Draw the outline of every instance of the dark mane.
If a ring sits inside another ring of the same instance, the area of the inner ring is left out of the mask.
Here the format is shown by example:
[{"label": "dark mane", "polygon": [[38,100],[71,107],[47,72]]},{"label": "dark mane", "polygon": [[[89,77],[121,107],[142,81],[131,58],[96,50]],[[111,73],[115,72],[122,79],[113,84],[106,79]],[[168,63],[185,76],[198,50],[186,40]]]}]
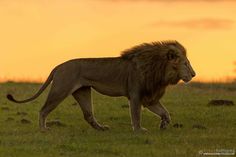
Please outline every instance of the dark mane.
[{"label": "dark mane", "polygon": [[[185,48],[178,42],[174,40],[168,40],[166,41],[160,41],[149,43],[144,43],[133,47],[129,49],[125,50],[121,53],[121,57],[125,59],[131,59],[137,56],[141,55],[150,54],[150,52],[161,53],[162,51],[167,49],[172,45],[179,48],[185,52],[186,52]],[[154,55],[158,55],[156,54],[151,54]]]},{"label": "dark mane", "polygon": [[132,61],[136,64],[137,68],[141,73],[143,78],[143,83],[145,87],[145,92],[151,95],[152,95],[160,90],[160,88],[165,88],[168,84],[165,79],[166,69],[166,65],[168,64],[167,55],[166,55],[171,46],[173,46],[178,48],[184,52],[186,52],[184,48],[181,44],[176,41],[160,41],[162,42],[143,43],[145,44],[138,45],[130,49],[126,50],[121,53],[121,58]]}]

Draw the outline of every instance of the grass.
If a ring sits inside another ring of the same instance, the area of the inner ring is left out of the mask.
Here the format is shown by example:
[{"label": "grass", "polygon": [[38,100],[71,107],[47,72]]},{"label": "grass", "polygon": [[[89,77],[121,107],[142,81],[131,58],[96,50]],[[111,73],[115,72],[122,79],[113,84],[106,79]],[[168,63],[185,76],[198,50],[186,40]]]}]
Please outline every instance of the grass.
[{"label": "grass", "polygon": [[[39,88],[40,84],[8,82],[0,84],[0,151],[0,157],[58,157],[63,156],[70,157],[135,157],[154,157],[159,156],[163,157],[184,156],[200,156],[198,151],[214,151],[217,149],[236,149],[236,106],[208,106],[207,103],[212,99],[227,99],[236,102],[236,84],[207,84],[195,83],[186,85],[182,84],[169,87],[165,95],[161,101],[171,114],[172,122],[170,126],[164,131],[159,129],[160,119],[145,109],[142,112],[142,126],[148,129],[150,133],[144,134],[137,134],[133,133],[130,125],[129,108],[125,107],[128,101],[124,98],[114,98],[101,95],[93,90],[94,113],[98,121],[102,123],[110,126],[110,131],[100,132],[93,129],[85,122],[81,110],[72,97],[69,97],[61,104],[49,115],[48,120],[58,120],[67,126],[53,126],[49,132],[41,133],[38,127],[38,112],[42,106],[47,96],[47,90],[35,101],[25,104],[15,104],[8,101],[5,97],[6,93],[13,93],[16,98],[23,99],[32,96]],[[176,128],[172,126],[176,123],[183,124],[183,128]],[[28,120],[30,123],[21,123],[22,119]],[[194,124],[202,127],[193,128]]]}]

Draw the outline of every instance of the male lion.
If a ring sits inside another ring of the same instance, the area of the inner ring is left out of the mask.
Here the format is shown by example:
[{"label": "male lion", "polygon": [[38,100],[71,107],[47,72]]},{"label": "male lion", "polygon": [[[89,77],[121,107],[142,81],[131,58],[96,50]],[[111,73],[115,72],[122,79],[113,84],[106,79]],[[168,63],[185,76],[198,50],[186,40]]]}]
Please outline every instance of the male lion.
[{"label": "male lion", "polygon": [[155,114],[161,117],[161,123],[160,128],[165,128],[171,120],[168,111],[160,104],[159,100],[163,95],[167,86],[170,84],[176,84],[181,80],[188,82],[196,75],[187,58],[185,49],[178,41],[164,41],[162,42],[145,43],[124,51],[120,57],[102,58],[73,59],[59,65],[54,68],[46,81],[35,95],[28,99],[19,101],[14,99],[12,95],[8,94],[7,98],[12,101],[18,103],[23,103],[31,101],[38,97],[52,81],[51,88],[46,101],[40,112],[39,121],[40,128],[42,131],[46,130],[46,118],[50,112],[54,110],[68,95],[72,94],[79,104],[83,112],[85,120],[94,128],[98,130],[105,130],[109,128],[98,123],[93,115],[93,112],[91,100],[91,88],[105,95],[112,96],[125,96],[129,99],[132,126],[134,131],[145,131],[146,129],[141,127],[140,122],[141,107],[142,105]]}]

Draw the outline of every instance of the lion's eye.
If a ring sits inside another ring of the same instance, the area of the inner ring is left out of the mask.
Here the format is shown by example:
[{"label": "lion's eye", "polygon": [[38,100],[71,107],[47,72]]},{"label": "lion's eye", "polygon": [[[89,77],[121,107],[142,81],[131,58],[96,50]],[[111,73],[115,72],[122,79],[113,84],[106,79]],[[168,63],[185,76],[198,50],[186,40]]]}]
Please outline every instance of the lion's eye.
[{"label": "lion's eye", "polygon": [[175,65],[172,66],[174,70],[177,70],[177,68],[178,70],[177,65],[173,64]]}]

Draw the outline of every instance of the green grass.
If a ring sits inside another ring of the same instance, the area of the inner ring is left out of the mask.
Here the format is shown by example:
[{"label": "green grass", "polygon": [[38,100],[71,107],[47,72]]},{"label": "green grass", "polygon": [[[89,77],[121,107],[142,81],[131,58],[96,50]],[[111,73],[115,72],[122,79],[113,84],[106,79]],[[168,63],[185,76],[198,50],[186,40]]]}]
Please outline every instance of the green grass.
[{"label": "green grass", "polygon": [[[0,157],[58,157],[62,156],[69,157],[71,156],[80,157],[151,157],[198,156],[199,150],[209,151],[213,151],[217,149],[236,149],[236,106],[208,106],[207,103],[212,99],[226,99],[236,101],[236,95],[235,84],[228,85],[204,84],[196,84],[180,85],[169,87],[165,95],[161,101],[171,114],[172,122],[170,126],[164,131],[159,129],[160,118],[143,109],[142,114],[142,126],[150,131],[145,134],[136,134],[132,132],[130,122],[129,109],[121,106],[127,104],[126,98],[114,98],[101,95],[93,91],[93,99],[95,116],[99,122],[110,126],[110,130],[103,132],[96,131],[87,124],[78,105],[73,105],[76,101],[70,96],[49,115],[48,121],[58,119],[67,126],[53,126],[49,132],[41,133],[38,127],[38,112],[42,106],[46,98],[48,90],[46,91],[35,101],[25,104],[15,104],[8,101],[5,97],[6,93],[12,93],[16,98],[23,99],[32,96],[39,88],[41,84],[17,83],[10,82],[0,84]],[[176,123],[184,124],[182,128],[176,128],[172,126]],[[202,125],[207,129],[193,128],[193,125]],[[29,124],[22,124],[21,119],[31,120]],[[18,115],[17,112],[26,112],[28,115]]]}]

